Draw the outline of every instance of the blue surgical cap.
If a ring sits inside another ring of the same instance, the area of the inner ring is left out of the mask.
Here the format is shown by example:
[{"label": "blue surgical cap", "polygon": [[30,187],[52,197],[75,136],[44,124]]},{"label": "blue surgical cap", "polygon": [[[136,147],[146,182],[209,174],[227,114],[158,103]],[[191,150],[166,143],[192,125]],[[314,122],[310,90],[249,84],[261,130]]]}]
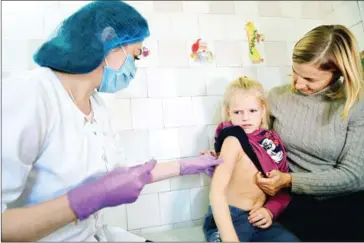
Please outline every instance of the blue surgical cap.
[{"label": "blue surgical cap", "polygon": [[36,52],[33,57],[34,60],[38,65],[69,73],[80,74],[91,72],[100,65],[110,50],[122,46],[142,41],[150,35],[147,21],[138,11],[131,6],[121,1],[96,1],[86,5],[63,21],[59,27],[41,47]]}]

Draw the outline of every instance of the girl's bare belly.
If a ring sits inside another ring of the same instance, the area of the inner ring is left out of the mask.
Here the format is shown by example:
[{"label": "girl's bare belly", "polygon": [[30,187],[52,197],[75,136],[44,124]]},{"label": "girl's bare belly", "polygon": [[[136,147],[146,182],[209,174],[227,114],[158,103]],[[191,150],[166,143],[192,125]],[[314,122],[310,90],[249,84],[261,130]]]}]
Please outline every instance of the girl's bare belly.
[{"label": "girl's bare belly", "polygon": [[264,192],[256,185],[255,180],[256,173],[258,172],[256,168],[249,158],[249,157],[244,154],[241,158],[236,164],[227,190],[227,196],[228,204],[235,207],[248,211],[255,207],[259,207],[263,206],[266,199]]}]

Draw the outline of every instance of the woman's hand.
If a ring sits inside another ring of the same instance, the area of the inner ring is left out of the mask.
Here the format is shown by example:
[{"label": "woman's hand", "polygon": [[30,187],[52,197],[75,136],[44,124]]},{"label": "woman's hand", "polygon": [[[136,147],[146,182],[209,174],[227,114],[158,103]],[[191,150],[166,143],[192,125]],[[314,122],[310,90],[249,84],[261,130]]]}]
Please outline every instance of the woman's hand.
[{"label": "woman's hand", "polygon": [[281,189],[285,187],[289,187],[291,183],[292,179],[291,175],[288,173],[284,173],[278,170],[271,170],[273,171],[267,173],[267,178],[263,177],[260,172],[257,175],[257,179],[256,181],[258,186],[267,194],[271,196],[273,196]]},{"label": "woman's hand", "polygon": [[72,209],[77,216],[78,219],[82,220],[101,209],[107,207],[112,207],[124,204],[132,203],[136,201],[145,185],[152,181],[152,174],[151,172],[154,168],[157,162],[156,160],[150,160],[149,162],[131,167],[119,167],[101,177],[94,180],[90,180],[69,191],[67,194],[70,205]]},{"label": "woman's hand", "polygon": [[178,160],[178,161],[180,165],[180,175],[185,175],[198,174],[202,172],[206,174],[211,177],[214,171],[215,167],[223,162],[223,159],[219,158],[217,158],[209,154],[204,154],[206,155],[201,155],[197,157],[193,158],[182,159]]}]

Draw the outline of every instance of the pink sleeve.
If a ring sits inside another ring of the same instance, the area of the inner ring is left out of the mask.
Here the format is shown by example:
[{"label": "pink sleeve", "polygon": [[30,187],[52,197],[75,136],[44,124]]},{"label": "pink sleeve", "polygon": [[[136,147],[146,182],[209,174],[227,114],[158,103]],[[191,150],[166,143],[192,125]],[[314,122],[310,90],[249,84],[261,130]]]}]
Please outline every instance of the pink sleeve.
[{"label": "pink sleeve", "polygon": [[283,172],[287,173],[289,172],[287,160],[287,156],[286,151],[284,147],[284,145],[279,135],[274,131],[272,131],[273,136],[274,140],[278,141],[278,143],[281,148],[283,152],[283,157],[282,161],[278,164],[278,169]]},{"label": "pink sleeve", "polygon": [[[286,207],[287,207],[291,200],[291,197],[288,190],[286,189],[281,189],[275,196],[271,197],[269,197],[264,207],[268,209],[272,212],[274,220]],[[282,149],[283,153],[283,157],[282,161],[278,164],[278,169],[283,172],[287,173],[289,172],[287,160],[286,152],[281,139],[276,132],[273,132],[274,139],[278,139],[277,140]]]},{"label": "pink sleeve", "polygon": [[226,122],[221,122],[217,127],[215,131],[215,136],[214,138],[216,139],[222,130],[227,127],[232,126],[231,122],[229,121],[224,121]]},{"label": "pink sleeve", "polygon": [[224,123],[222,121],[217,127],[215,131],[215,135],[214,138],[216,139],[223,128],[224,127]]},{"label": "pink sleeve", "polygon": [[291,200],[291,197],[287,189],[281,189],[275,196],[271,197],[269,197],[264,207],[268,209],[272,212],[273,216],[273,219],[277,218],[278,215],[287,207]]}]

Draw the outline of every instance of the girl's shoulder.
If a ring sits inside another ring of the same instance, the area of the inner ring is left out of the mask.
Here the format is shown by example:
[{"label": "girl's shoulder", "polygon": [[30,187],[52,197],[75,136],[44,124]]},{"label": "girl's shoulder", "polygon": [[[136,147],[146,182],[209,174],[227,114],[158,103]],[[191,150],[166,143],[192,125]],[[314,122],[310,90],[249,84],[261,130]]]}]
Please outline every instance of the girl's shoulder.
[{"label": "girl's shoulder", "polygon": [[217,138],[221,131],[225,128],[232,126],[232,125],[231,121],[226,121],[219,123],[219,124],[216,129],[215,132],[215,138]]}]

